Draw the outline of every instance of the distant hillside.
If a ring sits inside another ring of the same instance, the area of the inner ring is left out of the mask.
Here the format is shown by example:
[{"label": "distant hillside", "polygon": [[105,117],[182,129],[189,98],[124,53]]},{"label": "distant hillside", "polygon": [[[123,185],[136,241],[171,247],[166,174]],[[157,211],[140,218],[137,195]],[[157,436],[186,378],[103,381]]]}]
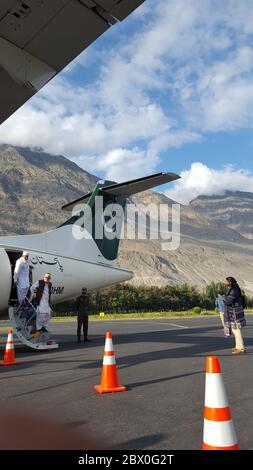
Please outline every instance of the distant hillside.
[{"label": "distant hillside", "polygon": [[[191,202],[189,206],[181,206],[181,246],[175,251],[166,251],[161,249],[161,242],[157,240],[122,240],[120,244],[119,262],[122,267],[131,267],[136,275],[131,282],[136,284],[159,285],[188,283],[201,287],[212,281],[222,281],[228,275],[236,276],[248,293],[253,294],[253,238],[252,234],[253,218],[253,193],[234,193],[228,192],[223,196],[199,197]],[[61,206],[70,201],[79,197],[93,188],[98,178],[83,170],[63,156],[53,156],[45,153],[41,150],[34,150],[6,145],[0,145],[0,235],[45,231],[62,223],[66,218],[66,214],[61,210]],[[168,208],[168,217],[171,221],[171,209],[172,201],[163,195],[150,190],[132,197],[135,204],[166,204]]]},{"label": "distant hillside", "polygon": [[[156,240],[146,240],[142,241],[122,240],[120,247],[120,263],[124,266],[131,265],[135,273],[134,284],[163,285],[170,284],[174,285],[183,283],[192,284],[202,287],[211,282],[222,281],[229,275],[236,277],[247,292],[253,294],[253,242],[245,237],[235,230],[227,227],[224,223],[216,222],[207,216],[200,214],[191,206],[181,206],[181,245],[176,251],[169,251],[161,250],[161,242]],[[141,202],[147,204],[151,203],[168,202],[169,220],[171,220],[171,202],[166,196],[149,191],[137,195],[133,198],[136,203]]]},{"label": "distant hillside", "polygon": [[27,148],[14,147],[3,144],[0,148],[0,215],[1,219],[0,234],[28,233],[45,231],[58,225],[66,219],[66,214],[61,210],[61,206],[71,200],[79,197],[92,189],[97,181],[96,177],[83,170],[74,163],[62,156],[52,156],[40,151],[32,151]]},{"label": "distant hillside", "polygon": [[205,216],[212,222],[214,222],[222,227],[226,226],[235,230],[248,239],[253,239],[253,193],[247,192],[235,192],[227,191],[224,195],[218,196],[201,196],[190,202],[192,208],[195,212]]}]

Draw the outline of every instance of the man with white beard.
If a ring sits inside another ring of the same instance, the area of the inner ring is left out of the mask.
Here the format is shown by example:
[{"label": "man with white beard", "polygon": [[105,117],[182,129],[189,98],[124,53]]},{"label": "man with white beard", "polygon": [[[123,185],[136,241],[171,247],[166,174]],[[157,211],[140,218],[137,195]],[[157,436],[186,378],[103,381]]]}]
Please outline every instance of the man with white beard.
[{"label": "man with white beard", "polygon": [[31,293],[33,297],[35,294],[35,305],[39,307],[37,307],[37,313],[36,326],[37,330],[41,333],[47,332],[47,326],[51,317],[51,309],[50,305],[51,295],[51,289],[52,285],[50,281],[51,281],[51,273],[45,273],[44,278],[34,283],[31,287]]},{"label": "man with white beard", "polygon": [[16,262],[14,272],[14,285],[16,285],[19,304],[22,305],[24,301],[28,291],[30,285],[29,276],[29,254],[27,251],[23,251],[22,255]]}]

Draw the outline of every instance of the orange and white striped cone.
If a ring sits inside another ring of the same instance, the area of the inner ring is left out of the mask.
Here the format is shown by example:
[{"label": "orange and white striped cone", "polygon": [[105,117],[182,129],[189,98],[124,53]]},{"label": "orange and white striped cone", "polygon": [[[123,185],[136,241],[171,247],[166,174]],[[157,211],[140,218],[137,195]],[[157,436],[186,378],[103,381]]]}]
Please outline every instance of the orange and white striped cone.
[{"label": "orange and white striped cone", "polygon": [[117,372],[116,363],[113,346],[112,337],[112,333],[107,331],[106,336],[103,363],[101,379],[101,384],[93,386],[98,393],[118,392],[122,392],[127,391],[125,387],[119,384]]},{"label": "orange and white striped cone", "polygon": [[218,358],[214,356],[210,356],[206,358],[206,378],[205,397],[204,420],[204,429],[202,450],[239,450],[239,447],[234,427],[228,402],[219,362]]},{"label": "orange and white striped cone", "polygon": [[8,332],[8,336],[6,346],[4,357],[3,361],[0,362],[0,365],[4,366],[8,366],[18,364],[20,364],[20,362],[15,361],[14,343],[13,338],[13,331],[11,328]]}]

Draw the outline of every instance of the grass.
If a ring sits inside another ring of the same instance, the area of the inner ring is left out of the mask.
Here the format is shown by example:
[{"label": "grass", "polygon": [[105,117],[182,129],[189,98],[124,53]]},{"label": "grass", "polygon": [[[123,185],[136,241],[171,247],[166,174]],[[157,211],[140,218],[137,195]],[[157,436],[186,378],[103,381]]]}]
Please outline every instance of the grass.
[{"label": "grass", "polygon": [[[98,315],[90,315],[89,318],[90,321],[103,321],[116,320],[120,320],[124,321],[124,320],[155,319],[180,318],[185,318],[189,317],[192,318],[196,318],[206,316],[212,316],[217,315],[215,312],[207,311],[203,314],[199,315],[194,313],[191,310],[183,312],[171,312],[173,311],[165,312],[153,312],[131,313],[121,313],[107,314],[102,318]],[[53,317],[51,321],[56,322],[54,323],[61,322],[70,322],[76,320],[76,316],[71,315],[69,316]]]},{"label": "grass", "polygon": [[[191,311],[185,312],[151,312],[133,313],[107,314],[102,318],[98,315],[90,315],[89,318],[90,321],[101,321],[120,320],[124,321],[125,320],[154,319],[181,318],[191,317],[195,317],[204,316],[203,314],[201,315],[196,314]],[[76,321],[76,316],[72,315],[68,316],[53,317],[51,321],[55,323],[62,322],[69,322]],[[208,315],[217,315],[213,312],[205,312],[205,316]]]},{"label": "grass", "polygon": [[[98,315],[90,315],[89,318],[90,321],[104,321],[117,320],[121,321],[128,320],[134,320],[147,319],[151,320],[156,319],[162,319],[185,318],[200,318],[208,316],[218,316],[217,312],[211,311],[206,311],[201,314],[196,314],[191,310],[187,311],[183,311],[177,312],[178,311],[160,312],[142,312],[144,313],[107,314],[102,318]],[[78,316],[71,314],[68,316],[63,316],[53,317],[51,320],[52,323],[65,323],[76,322]],[[0,332],[6,332],[10,326],[9,320],[0,320]],[[247,314],[253,313],[253,309],[249,309],[245,310],[246,315]]]},{"label": "grass", "polygon": [[[206,311],[200,314],[196,314],[191,310],[186,311],[178,311],[158,312],[126,313],[121,313],[107,314],[102,318],[98,315],[90,315],[89,318],[90,321],[99,321],[120,320],[124,320],[153,319],[188,318],[201,318],[205,316],[218,316],[217,312],[211,311]],[[70,316],[63,316],[53,317],[51,321],[55,323],[62,322],[69,322],[76,321],[76,315],[70,314]],[[253,310],[245,310],[245,314],[253,313]]]}]

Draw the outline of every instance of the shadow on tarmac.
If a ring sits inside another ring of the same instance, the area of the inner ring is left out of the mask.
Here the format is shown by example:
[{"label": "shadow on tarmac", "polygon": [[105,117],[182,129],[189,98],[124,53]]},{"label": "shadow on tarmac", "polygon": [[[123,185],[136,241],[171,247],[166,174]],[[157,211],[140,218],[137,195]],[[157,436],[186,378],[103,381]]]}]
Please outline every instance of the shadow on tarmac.
[{"label": "shadow on tarmac", "polygon": [[[215,326],[210,327],[206,327],[164,331],[141,332],[113,334],[114,347],[117,363],[120,369],[131,367],[137,364],[142,364],[165,359],[197,357],[205,357],[206,355],[231,356],[231,350],[234,346],[234,337],[225,339],[220,328]],[[24,370],[36,364],[42,363],[51,365],[54,364],[73,364],[67,370],[73,370],[73,368],[84,369],[97,369],[101,370],[104,346],[104,335],[92,337],[92,342],[81,344],[76,342],[75,336],[71,334],[64,334],[56,337],[60,344],[59,350],[52,352],[47,351],[45,352],[29,350],[25,346],[21,345],[17,347],[18,356],[22,353],[31,359],[13,367],[17,370]],[[139,352],[136,354],[118,356],[117,351],[117,345],[139,344]],[[142,351],[142,345],[149,343],[151,345],[157,343],[165,345],[168,344],[168,348],[158,350]],[[253,338],[244,338],[247,353],[240,357],[245,357],[253,354]],[[94,351],[94,347],[101,347],[100,357],[96,354],[97,358],[91,359],[90,354],[88,359],[85,358],[85,353]],[[220,337],[208,335],[220,329]],[[37,375],[46,374],[50,371],[42,371]],[[70,351],[77,352],[69,356]],[[15,374],[9,377],[10,378],[15,378]],[[35,353],[39,354],[39,357],[34,356]],[[35,372],[28,375],[35,375]],[[57,371],[62,372],[62,368]]]},{"label": "shadow on tarmac", "polygon": [[[225,339],[222,335],[222,331],[220,337],[212,336],[207,336],[207,334],[221,329],[217,327],[205,327],[201,328],[195,328],[166,331],[141,332],[121,334],[113,333],[113,339],[116,358],[117,358],[117,345],[129,344],[139,344],[141,349],[141,344],[148,343],[159,343],[168,344],[169,348],[156,351],[145,352],[141,352],[136,355],[125,356],[117,359],[117,363],[126,364],[134,364],[140,360],[147,361],[166,358],[173,358],[196,357],[210,355],[215,353],[219,355],[230,355],[231,350],[234,346],[234,337]],[[101,346],[101,357],[99,363],[100,366],[103,355],[104,336],[95,338],[97,340],[90,342],[88,346],[84,346],[82,351],[90,350],[94,347]],[[68,340],[72,335],[62,335],[61,338],[63,340],[61,346],[62,351],[70,351],[76,349],[76,343]],[[253,338],[244,338],[245,346],[249,353],[252,353],[253,342]],[[68,358],[69,362],[75,362],[75,359]],[[83,368],[87,368],[87,364],[83,364]],[[177,347],[170,347],[175,344]]]},{"label": "shadow on tarmac", "polygon": [[203,374],[205,372],[204,369],[202,371],[198,371],[190,373],[183,374],[165,377],[157,379],[147,380],[148,381],[137,382],[131,383],[127,385],[127,389],[128,391],[132,389],[133,388],[135,388],[143,386],[148,385],[165,382],[191,376],[199,374]]},{"label": "shadow on tarmac", "polygon": [[139,438],[134,439],[124,442],[120,443],[115,446],[111,447],[111,449],[116,450],[130,450],[128,449],[135,450],[149,448],[149,449],[161,442],[169,440],[168,439],[168,435],[166,434],[154,434],[150,435],[146,435]]}]

